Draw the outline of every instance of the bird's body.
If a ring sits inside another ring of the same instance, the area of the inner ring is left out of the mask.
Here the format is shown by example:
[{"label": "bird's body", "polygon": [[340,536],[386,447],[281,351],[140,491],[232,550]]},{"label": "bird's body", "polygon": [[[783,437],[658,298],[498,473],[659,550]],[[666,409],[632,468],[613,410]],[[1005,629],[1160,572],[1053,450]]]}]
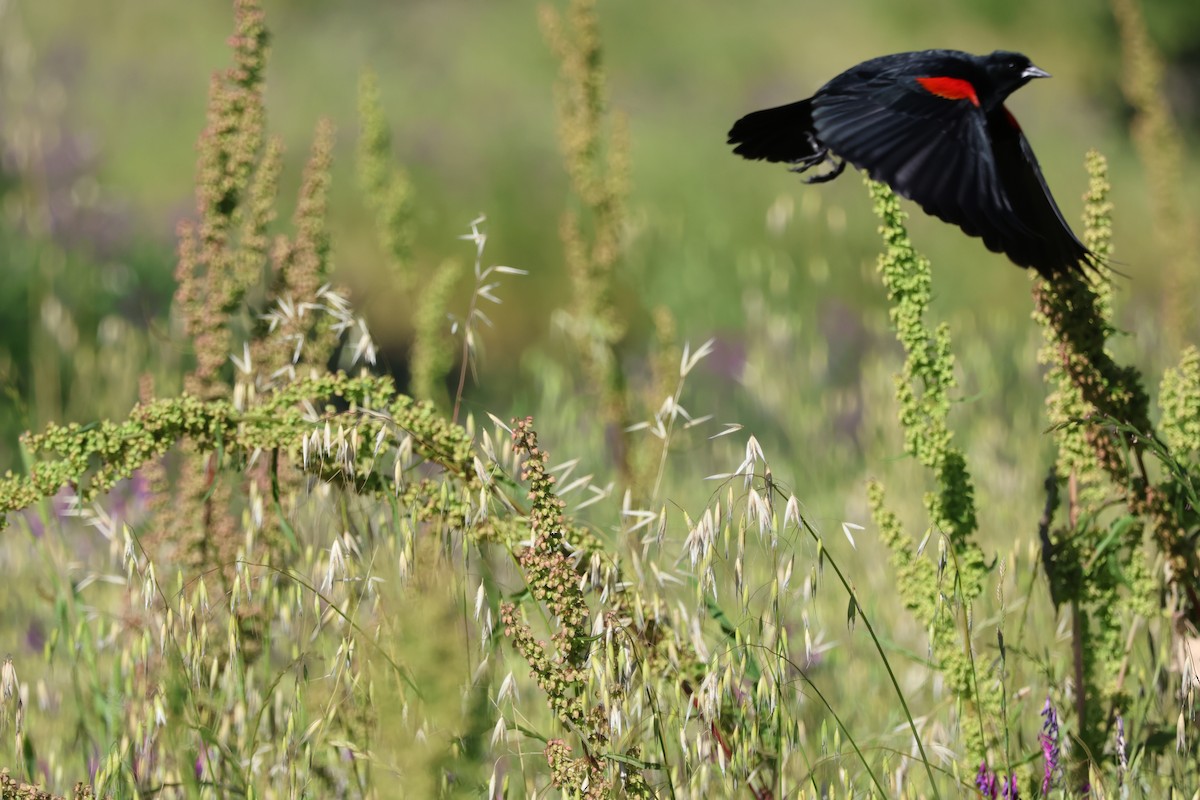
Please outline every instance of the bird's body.
[{"label": "bird's body", "polygon": [[1022,54],[999,51],[983,57],[952,50],[930,50],[879,57],[862,63],[831,79],[810,99],[749,114],[736,122],[729,134],[729,142],[742,157],[789,163],[800,173],[828,162],[832,169],[809,180],[816,183],[837,177],[847,161],[920,205],[927,212],[959,227],[968,235],[981,237],[990,250],[1004,253],[1015,263],[1047,275],[1094,266],[1094,256],[1074,235],[1050,193],[1028,141],[1003,101],[1032,78],[1049,76]]}]

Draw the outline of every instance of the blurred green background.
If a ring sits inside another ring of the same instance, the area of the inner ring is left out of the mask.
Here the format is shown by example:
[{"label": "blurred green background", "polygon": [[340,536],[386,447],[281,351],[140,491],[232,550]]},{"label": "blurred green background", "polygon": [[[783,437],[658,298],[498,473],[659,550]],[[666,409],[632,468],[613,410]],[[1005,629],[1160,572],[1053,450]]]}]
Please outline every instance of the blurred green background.
[{"label": "blurred green background", "polygon": [[[631,133],[633,182],[619,300],[632,326],[629,353],[648,335],[652,310],[663,305],[675,313],[681,340],[720,340],[711,412],[744,422],[790,412],[735,388],[745,377],[748,325],[761,324],[759,297],[799,321],[775,367],[796,372],[797,407],[830,407],[839,389],[856,384],[863,359],[891,352],[875,270],[876,223],[857,176],[810,188],[783,169],[731,157],[723,137],[733,119],[750,110],[807,96],[840,70],[876,54],[929,47],[1021,50],[1056,77],[1025,88],[1011,100],[1068,219],[1077,220],[1084,186],[1083,153],[1094,145],[1111,157],[1118,257],[1130,280],[1118,281],[1119,318],[1139,364],[1174,361],[1152,329],[1164,295],[1146,185],[1126,134],[1131,111],[1122,97],[1116,32],[1107,4],[1081,0],[950,3],[943,0],[731,3],[690,0],[607,0],[599,4],[613,109],[627,116]],[[173,390],[181,355],[168,330],[175,225],[192,213],[192,180],[209,75],[226,64],[230,4],[8,0],[0,5],[0,128],[3,144],[0,239],[0,371],[7,395],[0,409],[0,463],[13,464],[15,433],[51,419],[123,414],[136,397],[137,376],[148,370]],[[567,303],[557,222],[569,192],[556,140],[553,91],[556,65],[537,28],[537,2],[291,2],[265,2],[273,42],[268,75],[269,128],[287,147],[283,226],[317,118],[329,116],[339,128],[331,214],[335,267],[384,348],[384,363],[401,375],[411,302],[390,288],[370,218],[359,197],[354,170],[357,79],[367,66],[377,72],[398,158],[411,173],[418,205],[417,258],[432,267],[448,256],[468,262],[471,248],[456,238],[478,212],[488,215],[486,260],[531,271],[505,286],[472,404],[502,413],[523,411],[543,388],[530,379],[530,355],[554,348],[550,314]],[[954,325],[959,342],[994,358],[986,368],[967,361],[965,385],[999,403],[1041,406],[1018,377],[1035,374],[1026,359],[1034,338],[1027,276],[947,225],[918,215],[911,221],[916,242],[933,260],[938,288],[937,313]],[[1185,0],[1146,2],[1147,23],[1170,63],[1166,88],[1189,136],[1200,113],[1200,4]]]},{"label": "blurred green background", "polygon": [[[1146,370],[1152,394],[1162,365],[1178,361],[1178,341],[1196,335],[1194,313],[1173,339],[1162,325],[1171,290],[1162,266],[1171,249],[1155,229],[1149,183],[1131,145],[1116,26],[1104,1],[807,0],[601,0],[599,6],[612,108],[628,120],[633,174],[617,300],[631,330],[620,351],[643,420],[662,400],[648,395],[654,314],[662,307],[673,312],[679,342],[715,339],[715,351],[690,378],[682,402],[693,415],[713,414],[707,428],[677,433],[662,497],[689,514],[703,508],[715,486],[703,476],[736,468],[750,432],[760,440],[777,474],[853,563],[860,586],[890,586],[891,575],[869,530],[852,554],[836,533],[842,520],[866,524],[864,478],[880,477],[917,537],[927,523],[920,504],[927,477],[904,457],[890,379],[900,361],[874,265],[881,244],[866,189],[852,172],[830,185],[806,186],[783,168],[737,159],[724,142],[730,123],[748,111],[808,96],[837,72],[874,55],[930,47],[1020,50],[1053,75],[1010,99],[1067,218],[1080,230],[1085,151],[1099,147],[1110,160],[1120,277],[1116,284],[1119,359]],[[580,456],[600,486],[611,477],[593,391],[571,371],[578,356],[554,324],[555,311],[571,304],[558,220],[573,203],[556,137],[554,89],[558,67],[539,31],[536,1],[263,0],[273,41],[268,71],[268,127],[287,147],[278,229],[285,230],[317,119],[328,116],[338,128],[330,214],[335,270],[382,347],[382,365],[404,380],[414,301],[394,288],[355,175],[357,85],[364,68],[376,71],[398,161],[409,171],[416,199],[415,262],[433,270],[449,257],[469,266],[473,247],[459,238],[478,214],[487,214],[485,263],[525,268],[527,277],[505,276],[466,406],[476,417],[538,414],[542,441],[559,460]],[[210,74],[229,63],[230,0],[193,2],[0,0],[0,470],[20,467],[17,434],[50,421],[124,417],[149,378],[159,396],[178,391],[188,356],[170,320],[176,225],[194,214],[193,180]],[[934,262],[936,318],[952,328],[961,390],[952,422],[976,478],[982,540],[1032,576],[1043,475],[1052,462],[1028,275],[950,226],[916,213],[910,221],[915,244]],[[1189,147],[1178,181],[1199,209],[1195,129],[1200,117],[1200,4],[1192,0],[1145,0],[1146,21],[1168,64],[1164,86]],[[847,692],[848,722],[876,713],[859,701],[874,659],[855,655],[829,661]],[[886,590],[866,599],[883,608],[889,636],[901,644],[924,639]],[[37,620],[44,604],[14,583],[10,620]],[[22,575],[27,541],[12,539],[3,563]],[[14,627],[0,643],[41,651],[38,637]],[[605,526],[620,514],[613,499],[592,509]],[[747,431],[711,442],[704,438],[735,420]],[[462,313],[471,288],[465,280],[452,307]],[[842,606],[828,617],[840,630]]]}]

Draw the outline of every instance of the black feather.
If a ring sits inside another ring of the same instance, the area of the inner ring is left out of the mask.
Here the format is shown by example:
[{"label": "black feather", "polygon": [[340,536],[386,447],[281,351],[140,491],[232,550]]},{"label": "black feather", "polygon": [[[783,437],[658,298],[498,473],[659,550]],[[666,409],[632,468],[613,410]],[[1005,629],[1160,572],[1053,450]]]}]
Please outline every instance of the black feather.
[{"label": "black feather", "polygon": [[746,115],[733,126],[728,139],[745,158],[798,163],[802,172],[835,155],[891,186],[898,193],[916,202],[928,213],[960,227],[968,235],[980,237],[988,249],[1004,253],[1019,266],[1033,267],[1047,277],[1063,270],[1082,271],[1097,264],[1096,258],[1075,236],[1052,197],[1028,141],[1002,103],[1006,97],[1034,77],[1045,76],[1022,54],[1001,51],[983,57],[945,49],[878,57],[852,68],[828,82],[810,99]]}]

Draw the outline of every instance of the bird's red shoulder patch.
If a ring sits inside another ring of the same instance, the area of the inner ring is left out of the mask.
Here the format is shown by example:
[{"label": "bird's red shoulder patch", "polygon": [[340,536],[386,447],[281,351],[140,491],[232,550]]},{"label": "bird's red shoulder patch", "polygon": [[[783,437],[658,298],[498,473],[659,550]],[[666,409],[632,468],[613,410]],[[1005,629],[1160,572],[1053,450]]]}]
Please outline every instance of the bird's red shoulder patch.
[{"label": "bird's red shoulder patch", "polygon": [[974,105],[978,107],[980,103],[974,86],[968,81],[964,79],[942,76],[916,77],[917,82],[927,91],[939,97],[954,100],[968,100]]}]

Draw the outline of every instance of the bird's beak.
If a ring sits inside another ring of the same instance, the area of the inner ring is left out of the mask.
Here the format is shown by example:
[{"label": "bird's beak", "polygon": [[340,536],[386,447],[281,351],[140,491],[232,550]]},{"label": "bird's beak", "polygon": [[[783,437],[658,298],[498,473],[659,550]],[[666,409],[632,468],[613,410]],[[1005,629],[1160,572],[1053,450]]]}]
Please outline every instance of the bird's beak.
[{"label": "bird's beak", "polygon": [[1031,65],[1022,72],[1022,77],[1027,79],[1042,78],[1048,78],[1052,76],[1047,72],[1034,65]]}]

